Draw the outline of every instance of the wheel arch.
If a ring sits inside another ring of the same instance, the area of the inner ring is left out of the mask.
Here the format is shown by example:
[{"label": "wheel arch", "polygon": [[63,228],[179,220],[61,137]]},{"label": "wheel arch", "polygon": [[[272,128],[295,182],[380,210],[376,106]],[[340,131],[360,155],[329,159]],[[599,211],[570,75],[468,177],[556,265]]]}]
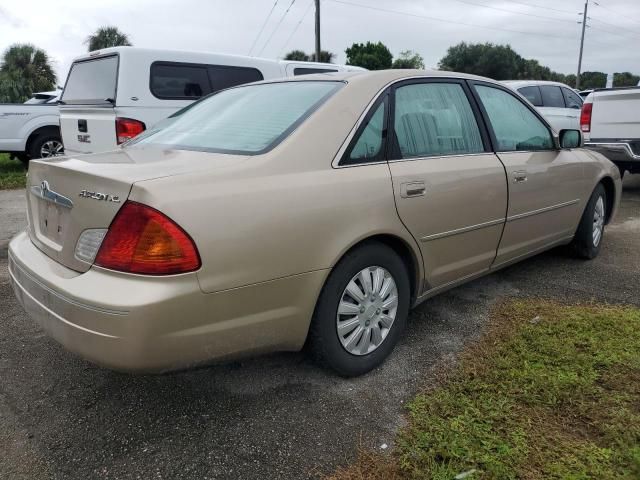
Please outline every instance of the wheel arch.
[{"label": "wheel arch", "polygon": [[42,126],[36,129],[30,133],[27,139],[25,146],[25,152],[29,152],[34,141],[37,137],[43,134],[51,134],[56,135],[62,140],[61,134],[59,126],[51,125],[45,125],[47,126]]},{"label": "wheel arch", "polygon": [[612,178],[608,176],[605,176],[600,179],[599,184],[602,184],[605,190],[606,196],[606,220],[605,224],[608,224],[612,217],[614,209],[616,198],[616,189],[615,184]]}]

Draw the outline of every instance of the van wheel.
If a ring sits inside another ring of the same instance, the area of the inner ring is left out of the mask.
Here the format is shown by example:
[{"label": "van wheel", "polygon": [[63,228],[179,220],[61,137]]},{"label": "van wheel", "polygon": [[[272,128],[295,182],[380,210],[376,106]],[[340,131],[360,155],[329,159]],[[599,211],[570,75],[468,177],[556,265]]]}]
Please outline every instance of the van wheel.
[{"label": "van wheel", "polygon": [[599,184],[593,192],[583,214],[572,244],[574,251],[579,258],[592,259],[598,255],[602,244],[606,219],[606,192],[602,184]]},{"label": "van wheel", "polygon": [[321,364],[331,367],[339,374],[346,377],[364,374],[382,363],[391,352],[405,327],[410,301],[410,284],[406,267],[400,257],[390,248],[382,244],[369,243],[347,254],[335,267],[329,276],[320,295],[311,324],[308,343],[313,355]]},{"label": "van wheel", "polygon": [[43,134],[34,139],[29,149],[29,154],[32,159],[47,158],[64,155],[64,148],[61,140],[59,136],[52,134]]}]

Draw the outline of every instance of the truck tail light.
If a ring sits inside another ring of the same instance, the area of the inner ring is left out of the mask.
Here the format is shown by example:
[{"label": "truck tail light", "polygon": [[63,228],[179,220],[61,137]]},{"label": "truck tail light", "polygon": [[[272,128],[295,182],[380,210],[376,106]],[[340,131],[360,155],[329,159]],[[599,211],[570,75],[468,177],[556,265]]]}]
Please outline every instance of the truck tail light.
[{"label": "truck tail light", "polygon": [[592,111],[593,107],[593,103],[584,103],[582,107],[580,118],[580,125],[581,131],[586,133],[590,132],[591,126]]},{"label": "truck tail light", "polygon": [[194,242],[188,234],[172,220],[160,212],[146,205],[135,202],[126,201],[112,222],[96,256],[96,265],[122,272],[153,275],[166,275],[190,272],[198,269],[202,265]]},{"label": "truck tail light", "polygon": [[116,132],[117,140],[118,145],[123,143],[133,138],[143,132],[146,128],[145,124],[138,120],[127,118],[121,117],[117,117],[115,121]]}]

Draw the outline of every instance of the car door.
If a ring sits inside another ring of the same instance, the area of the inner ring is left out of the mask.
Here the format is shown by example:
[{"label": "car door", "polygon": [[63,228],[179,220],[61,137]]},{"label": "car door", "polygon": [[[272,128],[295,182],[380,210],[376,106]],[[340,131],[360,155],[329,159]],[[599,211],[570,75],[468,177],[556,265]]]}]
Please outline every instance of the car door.
[{"label": "car door", "polygon": [[392,90],[391,100],[390,135],[388,156],[398,214],[419,245],[425,265],[425,289],[441,287],[488,270],[495,257],[503,227],[507,206],[507,188],[504,169],[496,155],[490,151],[489,139],[482,123],[478,121],[479,112],[469,96],[469,88],[465,81],[454,79],[418,79],[396,84]]},{"label": "car door", "polygon": [[539,110],[556,131],[572,128],[572,118],[574,118],[572,111],[566,108],[563,94],[560,87],[555,85],[541,85],[539,88],[541,93],[542,101],[542,107],[539,107]]},{"label": "car door", "polygon": [[509,201],[507,219],[495,263],[499,265],[512,261],[572,237],[580,217],[581,197],[583,190],[583,167],[578,157],[570,150],[557,148],[552,132],[540,116],[527,104],[507,89],[483,82],[473,82],[473,87],[485,117],[495,150],[506,169],[509,192]]},{"label": "car door", "polygon": [[580,130],[580,114],[583,102],[583,99],[575,92],[565,87],[561,87],[562,92],[565,100],[567,115],[569,118],[570,122],[566,128]]}]

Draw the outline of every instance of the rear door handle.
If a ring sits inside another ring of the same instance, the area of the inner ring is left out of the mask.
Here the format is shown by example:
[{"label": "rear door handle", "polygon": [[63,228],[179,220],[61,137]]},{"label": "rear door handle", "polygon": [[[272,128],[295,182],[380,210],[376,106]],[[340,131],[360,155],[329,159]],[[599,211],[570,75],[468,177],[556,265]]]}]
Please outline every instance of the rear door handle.
[{"label": "rear door handle", "polygon": [[513,174],[514,178],[514,182],[518,183],[522,183],[527,181],[527,172],[525,171],[515,171]]},{"label": "rear door handle", "polygon": [[421,181],[414,182],[408,182],[400,184],[400,193],[402,198],[416,197],[425,195],[426,190],[425,183]]}]

